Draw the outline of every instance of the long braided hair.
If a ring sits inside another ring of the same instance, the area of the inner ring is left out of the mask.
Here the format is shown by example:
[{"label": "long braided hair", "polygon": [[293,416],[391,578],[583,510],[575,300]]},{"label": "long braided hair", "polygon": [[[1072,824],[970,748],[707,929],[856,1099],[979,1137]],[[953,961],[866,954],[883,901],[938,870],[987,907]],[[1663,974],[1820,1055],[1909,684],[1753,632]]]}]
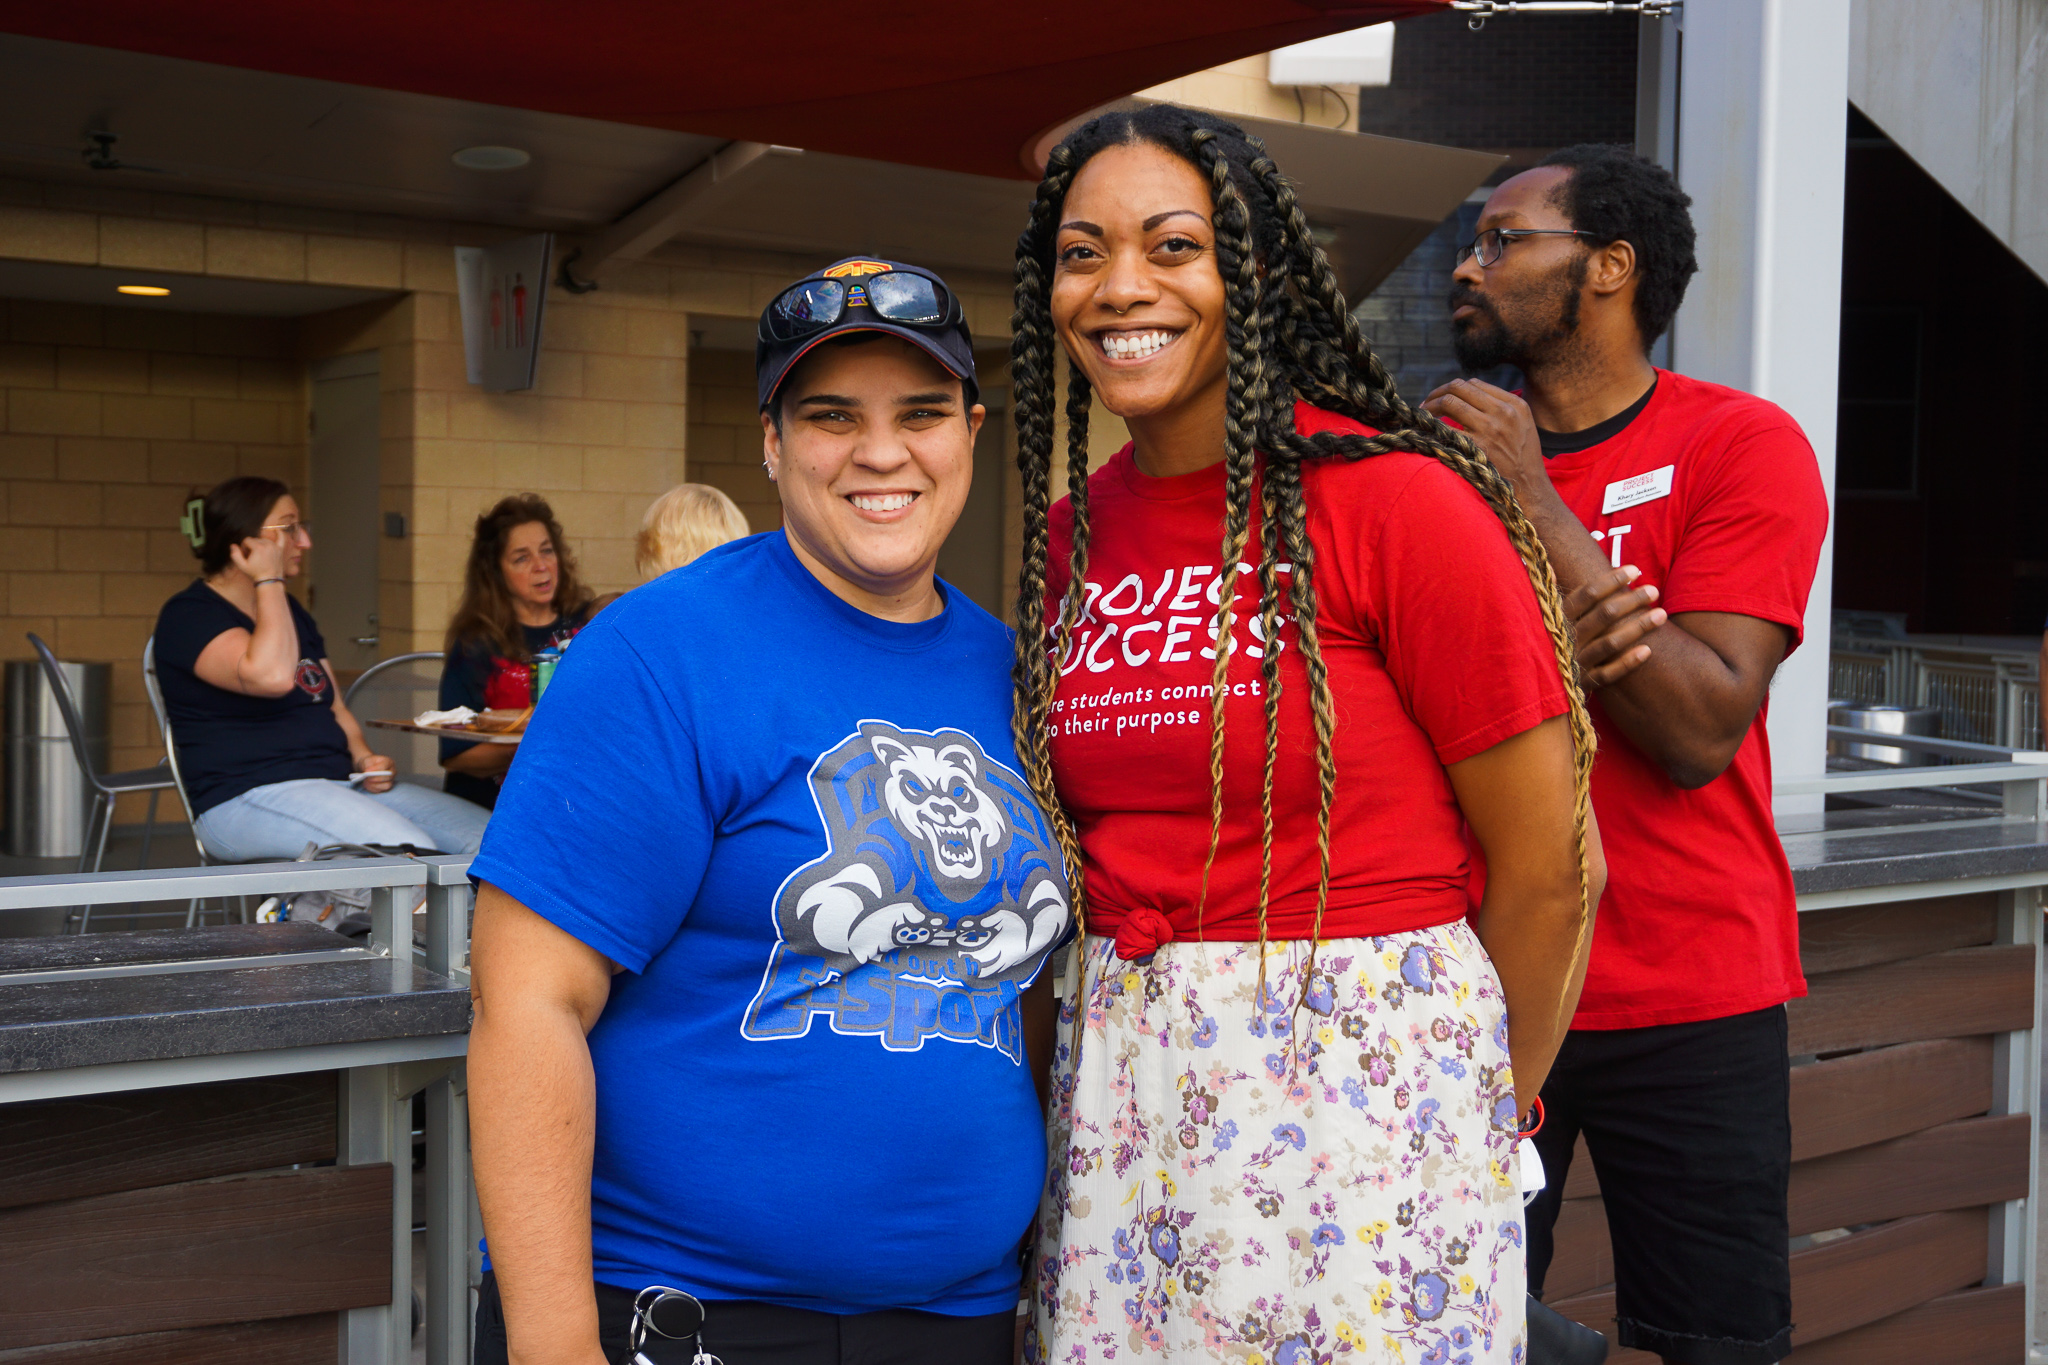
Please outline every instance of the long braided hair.
[{"label": "long braided hair", "polygon": [[[1171,105],[1104,114],[1079,128],[1053,150],[1017,249],[1011,373],[1025,506],[1014,669],[1016,749],[1066,856],[1078,919],[1086,911],[1082,859],[1074,823],[1057,798],[1050,758],[1051,714],[1059,668],[1084,609],[1088,542],[1088,382],[1069,357],[1067,481],[1073,525],[1066,592],[1049,625],[1047,605],[1056,338],[1050,299],[1059,213],[1075,176],[1091,157],[1111,146],[1149,143],[1188,160],[1208,179],[1213,199],[1216,261],[1226,294],[1225,501],[1210,714],[1211,833],[1202,886],[1202,903],[1222,833],[1226,682],[1236,582],[1248,553],[1253,495],[1259,498],[1256,635],[1275,642],[1283,615],[1277,566],[1292,564],[1288,601],[1310,690],[1318,776],[1318,887],[1308,971],[1311,975],[1330,885],[1335,713],[1318,633],[1314,546],[1308,536],[1302,462],[1406,451],[1433,457],[1474,486],[1497,516],[1525,565],[1564,680],[1575,759],[1574,842],[1580,870],[1580,950],[1590,921],[1587,838],[1594,733],[1583,701],[1572,635],[1546,551],[1506,480],[1471,438],[1405,402],[1360,329],[1290,187],[1261,142],[1224,118]],[[1279,726],[1279,648],[1260,650],[1264,701],[1264,763],[1258,917],[1262,1000],[1274,831],[1273,790]],[[1298,433],[1293,418],[1297,399],[1375,427],[1377,436]]]}]

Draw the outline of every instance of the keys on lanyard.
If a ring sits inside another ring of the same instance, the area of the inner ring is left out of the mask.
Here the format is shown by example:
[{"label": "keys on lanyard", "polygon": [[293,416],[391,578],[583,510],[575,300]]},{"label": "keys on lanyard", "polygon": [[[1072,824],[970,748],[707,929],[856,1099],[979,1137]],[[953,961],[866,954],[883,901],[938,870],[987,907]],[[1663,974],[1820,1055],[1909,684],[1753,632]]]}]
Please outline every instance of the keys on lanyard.
[{"label": "keys on lanyard", "polygon": [[1533,1126],[1525,1129],[1518,1127],[1514,1154],[1517,1159],[1519,1185],[1525,1207],[1546,1187],[1546,1173],[1538,1150],[1529,1142],[1543,1127],[1545,1115],[1541,1097],[1532,1101]]},{"label": "keys on lanyard", "polygon": [[629,1365],[655,1365],[641,1352],[650,1335],[669,1340],[693,1340],[696,1347],[692,1365],[724,1365],[718,1358],[703,1351],[700,1334],[705,1317],[704,1307],[695,1297],[683,1291],[663,1286],[649,1286],[636,1295],[633,1320],[629,1332]]}]

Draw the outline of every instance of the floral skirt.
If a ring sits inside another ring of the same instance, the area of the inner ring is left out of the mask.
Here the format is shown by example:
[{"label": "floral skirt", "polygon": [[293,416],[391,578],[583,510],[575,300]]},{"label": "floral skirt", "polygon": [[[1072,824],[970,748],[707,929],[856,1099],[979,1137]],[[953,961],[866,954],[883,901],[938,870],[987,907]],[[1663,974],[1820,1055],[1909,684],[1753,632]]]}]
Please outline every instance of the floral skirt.
[{"label": "floral skirt", "polygon": [[1516,1117],[1501,988],[1477,936],[1462,922],[1380,938],[1324,941],[1304,991],[1308,943],[1270,943],[1260,990],[1258,944],[1170,942],[1145,966],[1115,958],[1110,939],[1089,937],[1066,971],[1049,1130],[1051,1177],[1039,1221],[1027,1362],[1242,1361],[1250,1365],[1398,1362],[1402,1365],[1520,1365],[1525,1356],[1523,1220],[1513,1147]]}]

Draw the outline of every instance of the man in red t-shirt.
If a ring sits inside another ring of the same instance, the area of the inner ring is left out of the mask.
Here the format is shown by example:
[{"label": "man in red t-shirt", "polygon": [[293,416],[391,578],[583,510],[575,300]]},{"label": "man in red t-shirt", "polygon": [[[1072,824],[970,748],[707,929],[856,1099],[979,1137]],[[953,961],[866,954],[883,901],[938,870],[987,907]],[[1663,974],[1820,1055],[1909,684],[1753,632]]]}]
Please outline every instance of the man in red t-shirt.
[{"label": "man in red t-shirt", "polygon": [[1828,513],[1815,457],[1795,421],[1763,399],[1652,367],[1647,348],[1668,326],[1696,266],[1689,201],[1668,172],[1617,147],[1578,146],[1502,184],[1489,199],[1454,276],[1452,325],[1462,364],[1476,370],[1511,362],[1527,377],[1521,396],[1469,379],[1441,386],[1424,406],[1469,430],[1508,477],[1547,548],[1576,623],[1601,746],[1592,785],[1610,867],[1581,1006],[1543,1093],[1549,1122],[1536,1140],[1550,1183],[1529,1213],[1530,1286],[1540,1294],[1572,1143],[1583,1132],[1598,1175],[1613,1242],[1620,1343],[1687,1365],[1769,1365],[1791,1348],[1786,1193],[1790,1159],[1785,1001],[1804,994],[1792,876],[1773,827],[1766,702],[1772,675],[1799,638]]}]

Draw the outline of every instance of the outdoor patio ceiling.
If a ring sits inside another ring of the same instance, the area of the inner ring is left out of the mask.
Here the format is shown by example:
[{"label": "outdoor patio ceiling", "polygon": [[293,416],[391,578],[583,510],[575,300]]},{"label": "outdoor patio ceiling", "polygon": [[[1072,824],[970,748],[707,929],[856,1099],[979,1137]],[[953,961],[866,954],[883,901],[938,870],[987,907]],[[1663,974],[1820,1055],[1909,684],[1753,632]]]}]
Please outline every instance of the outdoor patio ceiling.
[{"label": "outdoor patio ceiling", "polygon": [[673,0],[623,0],[603,6],[565,7],[543,0],[335,0],[314,10],[262,0],[102,0],[89,6],[10,6],[0,31],[419,94],[1002,177],[1030,175],[1024,160],[1040,133],[1077,112],[1186,73],[1323,35],[1443,8],[1443,0],[1183,0],[1169,8],[1067,0],[1001,5],[942,0],[795,0],[753,5],[678,4]]},{"label": "outdoor patio ceiling", "polygon": [[[1047,136],[1135,88],[1289,42],[1440,7],[1439,0],[1330,4],[1323,0],[1190,0],[1161,37],[1155,11],[1061,3],[1027,12],[901,1],[863,6],[857,26],[822,0],[741,11],[638,1],[604,9],[604,20],[564,28],[559,9],[535,4],[404,6],[382,0],[343,0],[323,10],[317,42],[292,10],[254,4],[114,1],[85,13],[18,8],[0,19],[0,171],[100,188],[212,196],[543,229],[602,244],[605,229],[729,149],[776,143],[801,155],[762,155],[625,257],[670,240],[835,255],[849,248],[917,257],[938,266],[1007,270]],[[1499,163],[1494,156],[1282,123],[1257,126],[1294,177],[1354,296],[1370,288]],[[452,156],[476,145],[518,147],[532,159],[510,170],[466,170]],[[112,133],[114,169],[90,170],[85,154],[90,133]]]}]

